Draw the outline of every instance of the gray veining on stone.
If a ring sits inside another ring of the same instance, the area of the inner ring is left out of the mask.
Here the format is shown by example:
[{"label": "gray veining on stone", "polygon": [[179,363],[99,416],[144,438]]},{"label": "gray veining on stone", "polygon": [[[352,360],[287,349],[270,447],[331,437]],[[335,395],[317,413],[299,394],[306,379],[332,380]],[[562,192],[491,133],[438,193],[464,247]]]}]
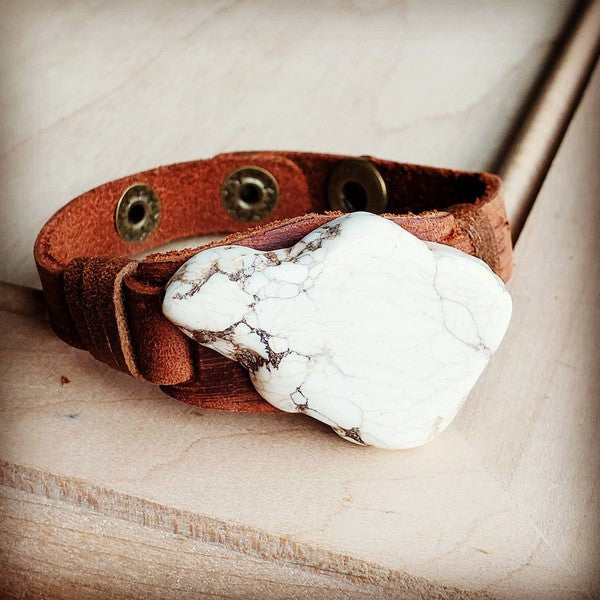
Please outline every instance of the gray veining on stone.
[{"label": "gray veining on stone", "polygon": [[311,232],[291,248],[265,252],[239,246],[222,246],[201,251],[180,268],[167,285],[163,307],[165,315],[196,341],[245,366],[258,392],[275,407],[288,412],[301,412],[330,425],[340,436],[355,443],[388,448],[409,448],[430,441],[450,423],[507,330],[512,302],[501,280],[481,261],[444,245],[423,242],[391,221],[375,215],[360,212],[344,215]]}]

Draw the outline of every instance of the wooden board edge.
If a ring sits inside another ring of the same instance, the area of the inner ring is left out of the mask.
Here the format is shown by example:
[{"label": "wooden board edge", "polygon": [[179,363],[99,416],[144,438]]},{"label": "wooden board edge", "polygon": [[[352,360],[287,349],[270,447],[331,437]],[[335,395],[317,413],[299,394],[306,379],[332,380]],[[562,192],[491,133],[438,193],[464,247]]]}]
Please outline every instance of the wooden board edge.
[{"label": "wooden board edge", "polygon": [[111,518],[116,518],[207,543],[216,544],[231,550],[265,560],[274,561],[345,577],[358,583],[376,586],[385,591],[388,598],[452,598],[470,600],[487,600],[494,597],[484,591],[472,591],[432,581],[403,572],[315,546],[299,543],[290,537],[276,535],[236,523],[230,523],[216,518],[169,506],[84,482],[76,478],[47,473],[35,468],[0,460],[0,485],[83,508]]}]

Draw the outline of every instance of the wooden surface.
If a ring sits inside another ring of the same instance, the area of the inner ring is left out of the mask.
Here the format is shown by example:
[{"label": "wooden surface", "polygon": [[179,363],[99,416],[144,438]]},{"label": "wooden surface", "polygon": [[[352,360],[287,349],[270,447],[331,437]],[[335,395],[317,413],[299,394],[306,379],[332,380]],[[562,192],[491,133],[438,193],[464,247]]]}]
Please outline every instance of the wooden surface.
[{"label": "wooden surface", "polygon": [[429,596],[455,586],[476,596],[544,598],[592,597],[598,593],[598,364],[594,348],[598,335],[595,303],[598,297],[598,172],[595,166],[598,131],[600,77],[596,73],[516,248],[516,272],[509,285],[516,307],[509,334],[453,426],[431,444],[408,452],[385,452],[346,445],[319,423],[291,415],[247,415],[196,410],[165,397],[155,388],[113,372],[81,352],[64,346],[38,319],[6,312],[2,321],[1,389],[3,418],[0,427],[1,481],[8,486],[136,524],[217,545],[286,566],[291,561],[336,574],[368,577],[369,584],[391,586],[397,595]]},{"label": "wooden surface", "polygon": [[495,165],[572,9],[572,0],[504,1],[400,2],[373,0],[297,3],[269,1],[192,2],[188,0],[131,2],[77,2],[0,0],[0,256],[0,280],[40,287],[32,258],[33,240],[44,222],[70,199],[103,182],[158,165],[210,156],[223,151],[251,149],[285,149],[377,155],[383,158],[465,169],[483,169]]},{"label": "wooden surface", "polygon": [[469,444],[477,450],[482,462],[494,475],[499,484],[529,518],[547,544],[577,581],[584,582],[600,593],[600,355],[598,344],[600,333],[597,305],[600,298],[600,201],[600,175],[597,164],[600,147],[600,69],[596,67],[595,75],[547,177],[517,245],[514,275],[509,285],[515,305],[511,325],[500,351],[471,395],[479,400],[468,402],[455,425]]},{"label": "wooden surface", "polygon": [[522,122],[510,140],[507,152],[498,165],[498,174],[502,177],[506,209],[513,239],[517,239],[546,175],[596,63],[600,48],[600,0],[591,0],[580,5],[542,76],[540,83],[526,109]]},{"label": "wooden surface", "polygon": [[274,563],[233,551],[224,546],[199,541],[98,514],[80,507],[0,486],[0,531],[2,538],[3,575],[0,579],[0,593],[3,597],[29,597],[92,600],[111,597],[151,600],[176,600],[191,598],[236,598],[241,600],[271,598],[291,599],[322,598],[326,600],[343,600],[359,592],[367,600],[383,598],[394,590],[356,578],[343,577],[338,574],[304,567],[297,563]]},{"label": "wooden surface", "polygon": [[[598,322],[595,305],[600,295],[598,173],[600,73],[596,72],[517,244],[515,274],[509,284],[515,306],[510,332],[454,424],[430,445],[403,453],[351,447],[317,422],[294,415],[240,415],[197,410],[165,397],[156,388],[118,374],[57,340],[20,290],[3,288],[0,345],[0,561],[2,594],[18,597],[78,598],[131,597],[352,597],[591,598],[600,596],[599,493]],[[425,93],[409,88],[400,110],[376,133],[371,129],[372,105],[360,103],[363,80],[343,89],[356,95],[353,107],[340,91],[347,74],[339,72],[337,102],[317,108],[307,93],[305,115],[359,115],[348,131],[323,123],[309,132],[270,109],[279,121],[271,131],[234,111],[223,122],[231,137],[219,141],[215,122],[184,126],[175,116],[165,118],[157,144],[140,143],[133,155],[125,152],[130,140],[109,151],[102,141],[117,140],[124,114],[133,140],[163,107],[144,100],[149,80],[183,84],[203,38],[213,36],[225,56],[225,35],[151,3],[139,29],[94,36],[98,23],[111,21],[103,5],[72,5],[38,18],[37,38],[24,36],[19,45],[11,28],[3,25],[19,55],[1,56],[16,92],[43,84],[25,76],[52,67],[69,79],[79,64],[94,65],[86,45],[70,62],[63,55],[76,42],[56,33],[66,21],[86,31],[91,44],[106,45],[106,60],[135,75],[137,110],[118,104],[127,85],[102,96],[97,89],[106,65],[99,58],[95,77],[86,78],[70,98],[57,82],[36,118],[25,92],[5,144],[13,146],[2,162],[6,219],[2,221],[6,272],[21,283],[33,278],[25,248],[32,243],[31,222],[21,223],[16,203],[21,197],[34,221],[89,185],[153,164],[192,157],[193,138],[204,127],[212,128],[194,156],[214,153],[239,138],[243,121],[252,146],[291,136],[309,148],[375,153],[418,161],[478,167],[496,151],[515,99],[528,88],[527,68],[534,74],[558,29],[558,4],[536,3],[534,8],[511,6],[512,20],[491,4],[464,11],[401,4],[405,37],[390,34],[396,4],[342,10],[340,32],[369,23],[368,31],[383,31],[376,44],[403,44],[396,63],[388,56],[378,77],[388,82],[397,68],[396,88],[387,88],[391,103],[403,81],[410,81],[410,61],[423,60],[449,91],[455,71],[444,80],[444,68],[468,68],[447,58],[482,53],[498,70],[481,70],[487,92],[476,91],[477,70],[458,97],[445,94],[446,111]],[[291,26],[293,15],[286,13],[287,33],[297,44],[284,47],[296,60],[290,68],[302,70],[306,55],[323,43],[351,47],[344,35],[325,43],[323,30]],[[152,29],[159,22],[165,31],[162,52],[133,68],[110,36],[130,34],[138,47]],[[203,97],[196,79],[190,84],[196,95],[169,93],[190,113],[193,103],[218,105],[217,90],[230,89],[233,66],[224,69],[225,88],[209,88]],[[409,44],[433,26],[446,37],[447,56],[441,58]],[[243,3],[215,12],[212,20],[226,17],[242,27],[244,11],[260,10]],[[36,193],[26,195],[28,167],[39,166]],[[40,14],[30,6],[8,14],[13,21]],[[255,110],[265,98],[250,82],[249,97]],[[270,62],[267,41],[252,49]],[[326,80],[322,68],[321,86],[332,94],[337,82]],[[60,188],[57,198],[39,193],[43,186]],[[494,39],[474,25],[493,23]],[[331,54],[322,59],[331,73],[336,72]],[[97,101],[75,107],[93,90]],[[465,144],[448,134],[462,127]],[[174,55],[180,59],[170,72],[165,65]],[[393,120],[404,118],[410,123],[395,130]],[[62,60],[54,61],[57,45],[63,49]]]}]

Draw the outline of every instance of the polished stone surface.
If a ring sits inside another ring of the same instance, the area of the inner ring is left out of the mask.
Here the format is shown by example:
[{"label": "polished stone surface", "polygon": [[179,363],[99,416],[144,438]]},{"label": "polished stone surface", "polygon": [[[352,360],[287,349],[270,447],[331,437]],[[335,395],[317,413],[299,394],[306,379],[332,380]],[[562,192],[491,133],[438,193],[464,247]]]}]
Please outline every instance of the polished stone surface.
[{"label": "polished stone surface", "polygon": [[511,314],[511,299],[501,280],[480,260],[443,245],[421,241],[392,222],[376,215],[358,212],[344,215],[315,230],[291,248],[265,252],[239,246],[221,246],[201,251],[181,267],[167,285],[163,313],[193,339],[246,366],[257,391],[274,406],[288,412],[302,412],[332,426],[339,435],[352,442],[392,449],[418,446],[434,438],[450,423],[505,334]]}]

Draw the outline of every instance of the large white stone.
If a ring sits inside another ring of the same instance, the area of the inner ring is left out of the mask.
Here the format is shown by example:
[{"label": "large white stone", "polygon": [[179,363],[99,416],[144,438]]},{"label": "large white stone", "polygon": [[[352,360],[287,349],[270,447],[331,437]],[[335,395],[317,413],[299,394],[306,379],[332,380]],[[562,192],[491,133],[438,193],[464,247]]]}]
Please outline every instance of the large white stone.
[{"label": "large white stone", "polygon": [[501,280],[480,260],[444,245],[423,242],[391,221],[372,214],[359,212],[344,215],[316,229],[291,248],[265,252],[239,246],[222,246],[201,251],[181,267],[167,285],[163,306],[164,314],[192,338],[245,366],[258,392],[275,407],[288,412],[301,412],[328,424],[346,440],[391,449],[415,447],[432,439],[450,423],[506,332],[513,304]]}]

